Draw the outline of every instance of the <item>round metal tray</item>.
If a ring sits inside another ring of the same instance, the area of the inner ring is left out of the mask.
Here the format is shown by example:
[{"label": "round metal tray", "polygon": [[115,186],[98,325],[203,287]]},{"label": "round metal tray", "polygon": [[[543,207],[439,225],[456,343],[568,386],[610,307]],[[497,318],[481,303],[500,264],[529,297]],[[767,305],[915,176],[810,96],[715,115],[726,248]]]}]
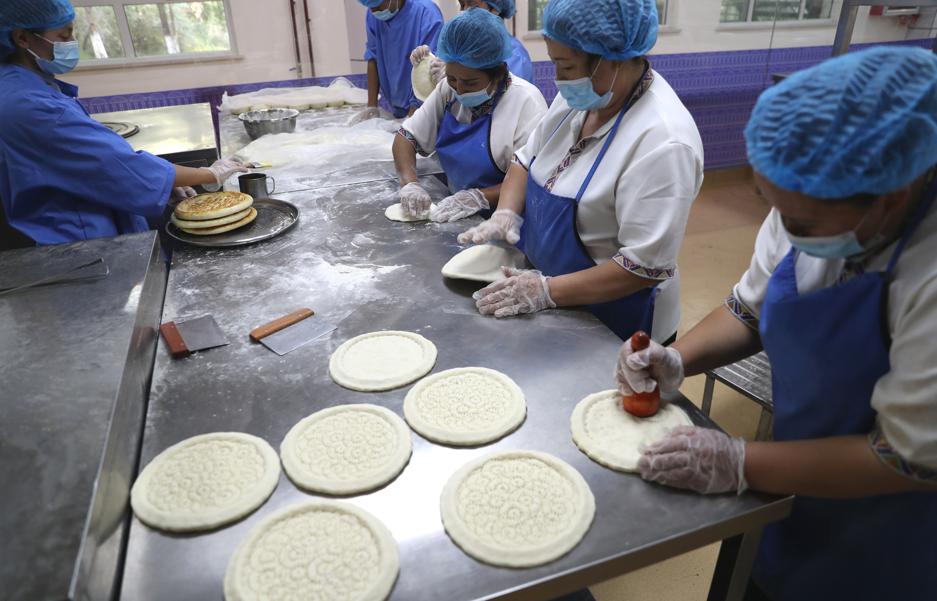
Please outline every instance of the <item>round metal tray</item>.
[{"label": "round metal tray", "polygon": [[195,236],[182,231],[171,222],[166,224],[165,229],[168,235],[177,240],[195,246],[211,248],[221,248],[248,245],[275,237],[290,229],[299,219],[299,209],[294,205],[288,202],[272,198],[256,199],[252,205],[257,211],[258,215],[254,222],[242,228],[225,233],[209,236]]}]

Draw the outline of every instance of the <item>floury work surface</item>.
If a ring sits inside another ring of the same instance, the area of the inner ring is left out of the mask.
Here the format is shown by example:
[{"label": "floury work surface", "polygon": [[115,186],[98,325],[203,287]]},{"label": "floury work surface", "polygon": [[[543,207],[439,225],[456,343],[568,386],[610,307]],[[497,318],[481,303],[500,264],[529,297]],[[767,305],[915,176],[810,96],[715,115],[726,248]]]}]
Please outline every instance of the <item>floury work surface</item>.
[{"label": "floury work surface", "polygon": [[[213,314],[232,344],[173,362],[163,345],[158,352],[142,450],[141,467],[170,445],[206,432],[239,431],[261,436],[277,449],[289,429],[303,418],[323,408],[350,403],[376,403],[400,414],[408,387],[384,393],[357,393],[338,387],[328,376],[329,355],[345,340],[375,330],[394,329],[418,332],[434,342],[440,351],[435,371],[476,365],[503,371],[520,385],[527,397],[528,418],[517,431],[491,446],[466,450],[440,446],[413,435],[413,455],[402,475],[382,489],[347,500],[377,516],[392,531],[401,552],[400,574],[391,597],[394,601],[510,599],[547,599],[728,537],[714,581],[714,598],[737,598],[739,582],[745,583],[761,526],[788,514],[791,500],[751,494],[704,497],[647,484],[637,477],[613,472],[593,463],[573,445],[568,424],[575,403],[591,393],[614,387],[613,372],[620,341],[589,314],[578,311],[554,311],[502,321],[478,315],[470,295],[480,285],[443,280],[439,269],[460,250],[455,236],[479,218],[446,225],[392,223],[384,217],[384,209],[395,202],[396,182],[389,181],[279,195],[302,210],[298,225],[279,238],[253,246],[228,250],[179,249],[174,256],[163,319],[170,320]],[[586,479],[596,497],[596,519],[581,544],[559,560],[537,568],[519,570],[491,567],[467,557],[445,534],[439,516],[439,497],[446,480],[461,466],[484,453],[510,448],[549,452],[574,466]],[[225,568],[236,547],[262,518],[288,505],[316,498],[296,488],[284,475],[270,500],[254,514],[231,526],[200,535],[173,536],[132,521],[121,599],[133,601],[221,600]],[[247,339],[250,329],[303,306],[339,326],[331,335],[282,357]],[[447,193],[438,181],[425,177],[423,182],[436,202]],[[675,399],[699,424],[708,422],[690,403],[681,397]]]}]

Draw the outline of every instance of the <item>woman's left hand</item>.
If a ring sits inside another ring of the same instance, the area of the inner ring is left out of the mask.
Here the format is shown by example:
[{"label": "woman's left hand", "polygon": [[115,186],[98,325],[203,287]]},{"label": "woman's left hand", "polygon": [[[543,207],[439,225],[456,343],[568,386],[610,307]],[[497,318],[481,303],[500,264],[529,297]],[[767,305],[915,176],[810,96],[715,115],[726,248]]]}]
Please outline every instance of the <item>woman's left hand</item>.
[{"label": "woman's left hand", "polygon": [[506,267],[501,268],[507,279],[496,282],[473,294],[479,312],[484,315],[493,315],[497,318],[501,318],[536,312],[546,309],[557,308],[550,295],[548,280],[540,271],[532,270],[522,270]]},{"label": "woman's left hand", "polygon": [[688,426],[682,426],[672,430],[666,437],[647,446],[638,462],[638,469],[643,479],[678,488],[688,489],[703,494],[734,492],[741,494],[748,487],[744,476],[745,442],[742,438],[732,438],[717,430]]}]

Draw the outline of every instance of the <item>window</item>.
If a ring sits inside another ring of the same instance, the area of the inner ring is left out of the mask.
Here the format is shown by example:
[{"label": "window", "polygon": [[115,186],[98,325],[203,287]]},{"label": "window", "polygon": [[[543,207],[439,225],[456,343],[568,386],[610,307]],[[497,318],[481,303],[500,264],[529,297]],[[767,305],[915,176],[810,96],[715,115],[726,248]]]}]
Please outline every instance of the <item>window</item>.
[{"label": "window", "polygon": [[[543,13],[548,0],[528,0],[528,8],[529,12],[528,19],[528,30],[533,31],[538,31],[542,29],[543,17]],[[659,16],[660,25],[665,25],[667,22],[667,17],[670,0],[656,0]]]},{"label": "window", "polygon": [[726,23],[789,21],[830,19],[832,15],[832,8],[833,0],[721,0],[721,22]]},{"label": "window", "polygon": [[227,0],[174,1],[170,0],[126,0],[109,2],[105,0],[76,0],[75,35],[80,44],[81,58],[93,64],[105,64],[110,61],[155,59],[176,57],[190,59],[198,56],[231,54],[235,49],[231,30]]}]

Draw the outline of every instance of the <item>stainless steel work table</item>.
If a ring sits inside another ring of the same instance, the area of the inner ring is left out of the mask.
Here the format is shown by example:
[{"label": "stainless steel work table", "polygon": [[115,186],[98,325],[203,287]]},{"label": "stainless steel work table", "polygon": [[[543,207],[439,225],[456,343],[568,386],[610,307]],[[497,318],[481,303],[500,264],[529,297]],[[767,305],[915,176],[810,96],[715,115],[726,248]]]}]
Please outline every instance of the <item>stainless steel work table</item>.
[{"label": "stainless steel work table", "polygon": [[[470,296],[477,286],[442,279],[439,268],[459,250],[455,236],[478,219],[448,225],[391,223],[382,216],[384,207],[394,202],[394,181],[281,195],[302,209],[300,224],[284,236],[252,247],[213,251],[185,248],[174,254],[163,320],[213,314],[232,344],[174,362],[163,345],[158,351],[142,450],[141,466],[169,446],[191,436],[212,431],[243,431],[262,437],[277,448],[290,427],[318,409],[345,403],[377,403],[400,413],[407,387],[386,393],[357,393],[335,386],[328,374],[329,355],[340,343],[359,334],[386,328],[417,331],[434,341],[440,351],[435,371],[464,366],[486,366],[506,372],[525,390],[529,411],[521,429],[495,444],[477,449],[456,449],[432,444],[413,434],[414,453],[406,470],[386,488],[347,500],[373,513],[393,532],[401,551],[401,568],[392,601],[465,601],[487,599],[547,599],[726,538],[713,586],[713,598],[737,598],[747,579],[762,526],[789,514],[791,500],[752,494],[705,497],[648,484],[638,477],[605,470],[577,450],[569,435],[569,418],[575,404],[586,395],[613,386],[613,370],[620,341],[590,315],[576,311],[557,311],[500,321],[477,314]],[[589,482],[598,502],[595,521],[581,544],[563,558],[542,567],[523,570],[501,569],[476,562],[456,547],[444,533],[438,510],[439,494],[448,477],[469,459],[500,449],[530,449],[552,453],[573,465]],[[285,506],[314,497],[296,488],[284,475],[270,500],[253,515],[229,527],[201,535],[173,536],[132,521],[122,591],[125,601],[221,601],[223,573],[235,548],[263,517]],[[248,340],[249,329],[305,305],[340,326],[330,337],[281,357]],[[677,401],[701,424],[707,419],[681,396]],[[436,200],[446,193],[438,181],[423,179]]]},{"label": "stainless steel work table", "polygon": [[127,124],[138,127],[139,131],[126,139],[136,151],[145,151],[163,158],[175,164],[190,164],[201,167],[206,161],[209,165],[217,156],[215,133],[210,104],[206,103],[183,105],[94,114],[94,119],[104,122]]},{"label": "stainless steel work table", "polygon": [[111,272],[102,279],[29,288],[0,296],[0,482],[4,483],[0,506],[0,598],[11,601],[61,601],[67,599],[108,599],[118,576],[127,522],[129,484],[135,476],[145,405],[156,346],[156,336],[166,283],[166,269],[155,232],[66,245],[10,251],[0,254],[0,288],[16,286],[60,273],[102,257]]}]

